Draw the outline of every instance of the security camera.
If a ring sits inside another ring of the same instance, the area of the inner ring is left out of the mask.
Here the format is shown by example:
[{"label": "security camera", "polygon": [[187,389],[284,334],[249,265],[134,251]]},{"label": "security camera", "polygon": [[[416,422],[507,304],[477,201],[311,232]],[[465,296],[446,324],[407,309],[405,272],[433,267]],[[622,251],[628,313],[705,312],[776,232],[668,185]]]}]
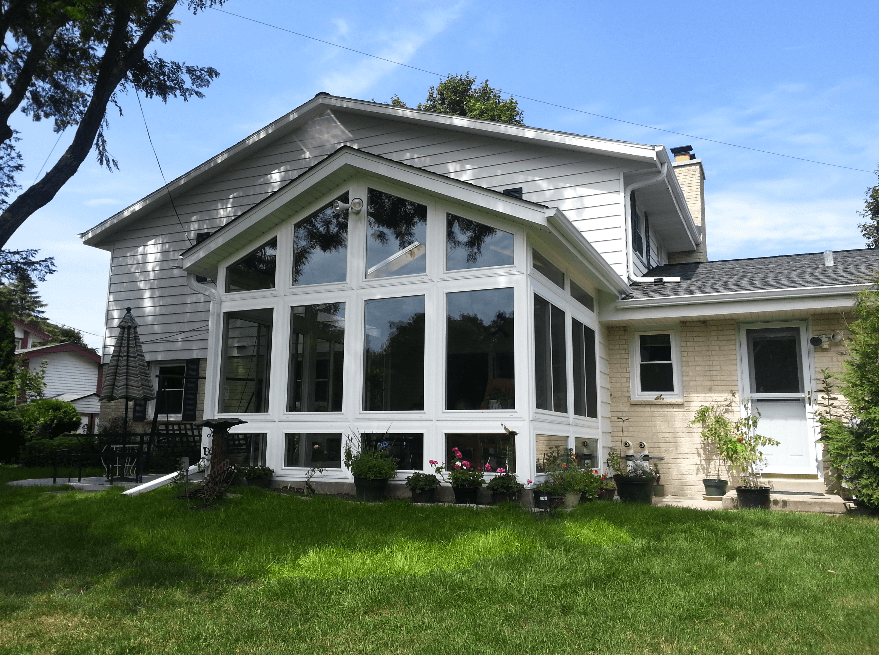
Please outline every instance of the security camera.
[{"label": "security camera", "polygon": [[814,347],[818,347],[823,345],[830,339],[829,335],[817,335],[810,338],[809,343]]}]

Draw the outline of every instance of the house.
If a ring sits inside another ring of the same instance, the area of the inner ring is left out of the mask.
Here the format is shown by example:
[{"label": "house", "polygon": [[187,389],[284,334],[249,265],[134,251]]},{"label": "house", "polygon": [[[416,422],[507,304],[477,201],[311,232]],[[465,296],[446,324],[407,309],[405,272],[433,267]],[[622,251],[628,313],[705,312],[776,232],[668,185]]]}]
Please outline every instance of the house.
[{"label": "house", "polygon": [[[189,421],[204,417],[237,417],[248,421],[234,431],[249,436],[253,463],[267,463],[281,480],[302,480],[310,467],[323,467],[323,481],[350,482],[341,455],[347,434],[387,443],[400,462],[398,480],[459,448],[471,462],[513,468],[522,480],[538,476],[543,456],[554,446],[575,448],[579,459],[601,468],[609,450],[626,439],[643,440],[659,456],[665,493],[701,496],[702,463],[698,431],[687,424],[698,406],[735,392],[759,404],[767,430],[783,444],[770,454],[770,472],[823,487],[826,476],[814,438],[815,371],[838,367],[845,354],[845,315],[879,263],[876,251],[852,251],[725,262],[707,261],[703,166],[688,147],[672,149],[443,115],[322,94],[81,235],[86,244],[112,252],[103,361],[107,362],[124,308],[131,305],[157,384],[158,398],[136,412],[138,420]],[[123,413],[119,401],[101,404],[102,418]]]},{"label": "house", "polygon": [[[95,432],[100,411],[100,402],[98,396],[101,378],[101,359],[93,350],[76,343],[66,343],[23,348],[15,351],[15,355],[21,358],[31,370],[43,369],[45,386],[43,397],[47,399],[56,399],[71,402],[80,414],[82,421],[81,431],[89,433]],[[31,329],[30,337],[34,337],[37,333]],[[29,346],[35,342],[23,340]],[[48,334],[43,339],[49,340]]]},{"label": "house", "polygon": [[35,328],[20,320],[13,318],[13,322],[15,343],[15,350],[22,350],[35,347],[51,339],[50,335]]}]

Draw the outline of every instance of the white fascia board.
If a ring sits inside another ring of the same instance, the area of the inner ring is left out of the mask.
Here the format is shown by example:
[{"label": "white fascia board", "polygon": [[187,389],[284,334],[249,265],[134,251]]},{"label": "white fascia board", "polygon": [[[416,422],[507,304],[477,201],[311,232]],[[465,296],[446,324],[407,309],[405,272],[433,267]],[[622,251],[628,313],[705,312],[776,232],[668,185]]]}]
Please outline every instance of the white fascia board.
[{"label": "white fascia board", "polygon": [[561,210],[549,208],[547,212],[547,219],[550,226],[555,229],[557,237],[567,244],[571,250],[580,254],[581,259],[585,264],[592,277],[603,283],[608,291],[617,295],[631,293],[631,289],[606,260],[574,225]]},{"label": "white fascia board", "polygon": [[620,300],[602,307],[600,321],[623,322],[669,318],[682,318],[720,316],[745,313],[836,308],[854,307],[855,295],[869,285],[854,284],[829,287],[819,287],[733,292],[713,294],[704,294],[666,298],[652,298]]},{"label": "white fascia board", "polygon": [[663,163],[668,163],[668,169],[671,175],[666,175],[666,184],[683,223],[684,227],[695,250],[702,240],[701,231],[696,225],[691,213],[687,202],[674,170],[674,160],[670,157],[668,152],[664,146],[657,146],[656,151],[657,159],[661,165]]},{"label": "white fascia board", "polygon": [[[311,187],[339,175],[339,185],[357,173],[388,179],[398,184],[441,196],[494,213],[507,220],[513,219],[542,227],[547,227],[546,207],[438,174],[388,160],[350,147],[345,146],[215,232],[203,242],[192,247],[180,255],[183,269],[202,274],[214,271],[220,260],[231,254],[224,245],[251,231],[253,236],[247,236],[248,243],[260,233],[268,231],[289,218],[285,213],[262,229],[258,229],[258,224]],[[205,260],[211,261],[208,265],[204,265]]]}]

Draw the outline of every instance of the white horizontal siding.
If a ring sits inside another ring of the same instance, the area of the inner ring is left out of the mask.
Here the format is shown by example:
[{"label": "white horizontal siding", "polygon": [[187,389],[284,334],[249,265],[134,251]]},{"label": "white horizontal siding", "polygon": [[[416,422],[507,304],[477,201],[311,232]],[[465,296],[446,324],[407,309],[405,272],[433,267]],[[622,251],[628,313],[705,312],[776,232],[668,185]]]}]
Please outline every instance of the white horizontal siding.
[{"label": "white horizontal siding", "polygon": [[37,357],[31,360],[30,365],[32,370],[39,369],[42,361],[46,360],[45,379],[46,385],[43,396],[49,398],[67,393],[86,394],[97,392],[98,368],[97,363],[70,352],[51,352],[42,357]]},{"label": "white horizontal siding", "polygon": [[206,356],[206,332],[209,304],[204,296],[187,289],[184,272],[170,268],[199,232],[216,230],[345,145],[491,189],[522,187],[525,199],[561,209],[616,269],[623,260],[621,234],[623,207],[619,197],[620,161],[607,157],[526,144],[336,111],[328,112],[252,154],[229,169],[220,172],[188,192],[173,198],[179,219],[169,201],[119,234],[114,242],[110,272],[107,317],[108,333],[103,357],[107,360],[119,320],[130,305],[138,323],[148,359],[175,359]]}]

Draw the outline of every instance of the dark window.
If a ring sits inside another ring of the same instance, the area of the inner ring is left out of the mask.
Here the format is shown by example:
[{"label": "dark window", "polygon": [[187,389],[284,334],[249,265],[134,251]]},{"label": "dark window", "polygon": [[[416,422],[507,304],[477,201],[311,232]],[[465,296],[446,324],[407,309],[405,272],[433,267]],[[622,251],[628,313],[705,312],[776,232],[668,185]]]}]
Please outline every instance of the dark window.
[{"label": "dark window", "polygon": [[499,409],[513,409],[515,404],[514,341],[514,289],[493,289],[487,290],[447,293],[446,408],[454,410]]},{"label": "dark window", "polygon": [[631,223],[632,237],[632,247],[634,251],[640,255],[643,254],[644,245],[642,235],[640,229],[641,220],[636,205],[635,193],[632,191],[630,198]]},{"label": "dark window", "polygon": [[570,286],[570,293],[574,300],[575,300],[587,309],[594,312],[594,300],[593,296],[579,286],[575,282],[571,281]]},{"label": "dark window", "polygon": [[799,328],[770,328],[759,330],[747,330],[747,334],[751,389],[751,393],[803,393],[801,355],[800,353]]},{"label": "dark window", "polygon": [[286,434],[286,441],[284,467],[319,468],[341,468],[342,434],[310,433]]},{"label": "dark window", "polygon": [[369,300],[365,302],[364,376],[363,411],[412,411],[424,409],[425,300],[423,296]]},{"label": "dark window", "polygon": [[532,256],[533,268],[539,272],[557,286],[564,289],[564,273],[557,267],[553,264],[545,257],[535,250],[532,250]]},{"label": "dark window", "polygon": [[[294,228],[293,285],[306,285],[346,281],[347,261],[348,209],[335,214],[332,202],[296,224]],[[336,199],[341,202],[348,203],[347,191]]]},{"label": "dark window", "polygon": [[185,378],[186,369],[185,365],[174,365],[172,366],[160,366],[158,370],[158,386],[155,411],[160,415],[182,415]]},{"label": "dark window", "polygon": [[514,261],[514,236],[510,233],[449,213],[447,217],[447,271],[487,267],[512,265]]},{"label": "dark window", "polygon": [[595,333],[592,329],[573,318],[572,324],[573,368],[574,394],[574,414],[594,418],[598,418],[597,387],[597,364],[595,346]]},{"label": "dark window", "polygon": [[327,304],[291,307],[290,358],[288,380],[288,398],[287,411],[294,412],[342,412],[344,353],[345,303]]},{"label": "dark window", "polygon": [[564,413],[568,411],[567,400],[565,325],[565,312],[539,296],[534,295],[535,348],[535,370],[536,408]]},{"label": "dark window", "polygon": [[270,361],[273,320],[272,309],[230,312],[225,315],[223,339],[223,365],[219,398],[219,412],[224,413],[268,412]]},{"label": "dark window", "polygon": [[671,339],[671,334],[639,335],[640,377],[641,392],[675,392],[674,381]]},{"label": "dark window", "polygon": [[266,455],[267,433],[240,433],[236,432],[227,436],[226,443],[226,453],[230,462],[239,466],[266,466]]},{"label": "dark window", "polygon": [[275,282],[277,238],[273,238],[268,242],[226,268],[226,292],[232,292],[249,291],[275,288]]},{"label": "dark window", "polygon": [[479,434],[465,433],[463,434],[446,434],[446,465],[450,467],[457,461],[452,448],[458,448],[462,456],[462,461],[469,461],[471,465],[483,469],[487,463],[493,472],[500,467],[510,472],[516,471],[515,441],[508,433],[486,434]]},{"label": "dark window", "polygon": [[363,433],[361,437],[361,446],[364,451],[374,451],[383,450],[388,452],[391,458],[396,459],[398,470],[420,470],[424,469],[423,448],[423,434],[417,433]]},{"label": "dark window", "polygon": [[368,221],[366,277],[370,279],[425,273],[425,264],[427,225],[427,206],[373,189],[368,189],[367,213]]}]

